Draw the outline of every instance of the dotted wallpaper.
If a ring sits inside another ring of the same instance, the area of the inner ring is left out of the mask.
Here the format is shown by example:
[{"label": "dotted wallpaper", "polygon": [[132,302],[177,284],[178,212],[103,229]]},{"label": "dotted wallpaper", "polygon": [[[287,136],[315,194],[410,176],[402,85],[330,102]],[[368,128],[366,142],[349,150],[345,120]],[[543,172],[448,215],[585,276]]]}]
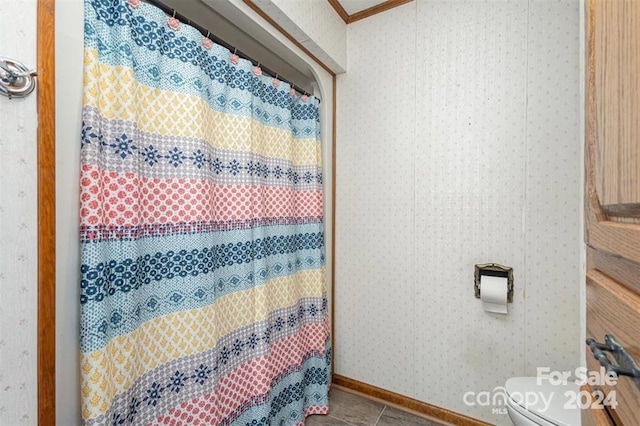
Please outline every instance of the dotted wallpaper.
[{"label": "dotted wallpaper", "polygon": [[537,366],[550,366],[560,370],[571,371],[575,369],[577,352],[584,345],[579,332],[570,333],[580,324],[580,311],[576,302],[580,297],[580,286],[575,284],[583,282],[580,253],[574,250],[574,241],[582,242],[582,164],[576,165],[576,158],[582,159],[581,118],[583,110],[580,100],[580,88],[583,78],[580,70],[579,33],[580,26],[579,15],[580,1],[530,1],[528,53],[530,68],[528,75],[527,161],[526,224],[526,240],[525,257],[528,283],[525,327],[527,340],[538,344],[527,345],[525,371],[529,375],[535,375]]},{"label": "dotted wallpaper", "polygon": [[[0,425],[12,426],[37,424],[37,270],[37,215],[36,132],[37,128],[36,97],[35,92],[27,98],[10,100],[0,96]],[[0,54],[15,58],[31,68],[36,66],[36,2],[31,0],[15,0],[11,1],[0,1]]]},{"label": "dotted wallpaper", "polygon": [[343,20],[339,17],[328,1],[322,0],[314,0],[306,2],[295,0],[286,0],[295,4],[299,7],[307,3],[311,5],[311,13],[313,25],[309,26],[309,35],[310,39],[318,43],[326,52],[332,58],[345,69],[347,68],[346,37],[347,27]]},{"label": "dotted wallpaper", "polygon": [[346,74],[338,75],[336,171],[336,275],[335,312],[336,372],[392,391],[413,394],[415,373],[410,366],[415,365],[414,344],[423,337],[410,332],[423,328],[415,323],[416,311],[423,308],[414,304],[414,289],[417,278],[414,234],[414,168],[420,166],[414,162],[416,58],[413,54],[416,37],[416,28],[411,5],[396,8],[382,14],[384,22],[366,19],[349,25],[348,44],[349,69]]},{"label": "dotted wallpaper", "polygon": [[347,26],[326,0],[253,0],[258,6],[306,48],[336,73],[345,72],[347,65],[346,42]]},{"label": "dotted wallpaper", "polygon": [[[336,283],[336,373],[497,424],[510,424],[508,417],[487,406],[464,404],[464,392],[491,391],[515,375],[535,375],[538,365],[570,371],[580,364],[581,209],[581,172],[579,38],[579,1],[419,0],[348,26],[347,51],[349,66],[347,73],[338,77]],[[498,262],[515,268],[515,295],[507,316],[486,313],[473,293],[474,263]]]},{"label": "dotted wallpaper", "polygon": [[[426,325],[415,345],[415,376],[425,378],[416,384],[416,398],[495,423],[500,421],[500,416],[492,416],[492,407],[466,407],[463,402],[465,392],[489,391],[504,384],[507,378],[522,374],[525,339],[523,331],[525,301],[523,295],[525,287],[523,214],[525,200],[526,62],[527,2],[472,1],[466,2],[443,1],[437,2],[417,2],[418,53],[417,76],[415,163],[425,166],[417,169],[414,183],[416,190],[416,261],[421,263],[415,290],[415,300],[426,307],[415,317],[416,323]],[[490,262],[511,266],[514,270],[515,294],[507,316],[485,313],[473,292],[474,264]],[[447,343],[448,350],[433,351],[437,342]],[[442,374],[433,368],[440,364]]]}]

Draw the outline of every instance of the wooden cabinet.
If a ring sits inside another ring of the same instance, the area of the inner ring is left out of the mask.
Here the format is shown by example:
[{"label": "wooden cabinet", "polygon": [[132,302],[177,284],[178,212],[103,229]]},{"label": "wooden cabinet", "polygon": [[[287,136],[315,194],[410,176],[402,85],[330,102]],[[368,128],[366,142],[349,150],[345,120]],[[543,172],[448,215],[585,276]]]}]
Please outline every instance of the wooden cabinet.
[{"label": "wooden cabinet", "polygon": [[[587,247],[587,336],[602,342],[605,334],[612,334],[636,361],[640,363],[640,0],[587,0],[587,77],[587,119],[585,161],[586,174],[585,191],[585,236]],[[614,392],[618,407],[584,413],[585,424],[595,418],[605,419],[616,425],[640,425],[640,390],[632,378],[620,377],[616,386],[594,386],[591,390],[599,390],[608,395]],[[587,364],[590,369],[598,371],[599,365],[587,349]],[[610,355],[611,362],[617,364],[615,357]]]}]

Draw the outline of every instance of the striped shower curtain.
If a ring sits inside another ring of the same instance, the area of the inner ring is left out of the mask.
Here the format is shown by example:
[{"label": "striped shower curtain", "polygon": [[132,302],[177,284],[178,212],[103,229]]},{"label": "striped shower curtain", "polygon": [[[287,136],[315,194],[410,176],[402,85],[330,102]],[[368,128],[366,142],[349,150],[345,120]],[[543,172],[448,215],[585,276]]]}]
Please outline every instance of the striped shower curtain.
[{"label": "striped shower curtain", "polygon": [[136,0],[85,0],[85,60],[81,167],[81,376],[82,417],[87,425],[301,425],[306,415],[327,413],[330,351],[324,275],[323,196],[318,100],[292,93],[288,84],[261,75],[260,70],[155,7]]}]

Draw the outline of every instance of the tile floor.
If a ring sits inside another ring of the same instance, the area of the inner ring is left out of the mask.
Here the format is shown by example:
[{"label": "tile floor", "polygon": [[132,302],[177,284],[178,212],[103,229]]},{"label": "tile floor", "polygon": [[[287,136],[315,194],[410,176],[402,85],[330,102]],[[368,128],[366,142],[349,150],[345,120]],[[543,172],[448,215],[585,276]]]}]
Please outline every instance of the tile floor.
[{"label": "tile floor", "polygon": [[306,422],[306,426],[401,426],[440,426],[441,424],[405,412],[374,401],[361,396],[333,388],[329,395],[330,415],[326,416],[317,415],[308,417]]}]

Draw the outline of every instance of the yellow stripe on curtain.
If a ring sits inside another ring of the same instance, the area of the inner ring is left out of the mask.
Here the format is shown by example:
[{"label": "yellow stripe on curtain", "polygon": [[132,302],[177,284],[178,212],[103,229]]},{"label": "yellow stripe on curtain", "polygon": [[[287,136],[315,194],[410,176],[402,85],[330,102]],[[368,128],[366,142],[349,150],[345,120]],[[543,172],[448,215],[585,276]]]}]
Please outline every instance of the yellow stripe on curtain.
[{"label": "yellow stripe on curtain", "polygon": [[[135,121],[141,131],[156,134],[205,140],[216,149],[258,153],[264,157],[286,159],[297,165],[319,165],[321,160],[321,142],[315,138],[297,139],[292,143],[291,131],[265,125],[247,116],[222,113],[210,107],[202,98],[182,93],[152,88],[137,81],[134,77],[134,70],[129,67],[113,66],[99,62],[97,50],[87,48],[85,52],[85,80],[84,105],[96,108],[102,117],[113,120]],[[262,142],[258,145],[254,144],[257,137]]]},{"label": "yellow stripe on curtain", "polygon": [[[146,322],[133,332],[113,338],[106,347],[88,354],[81,354],[81,373],[87,381],[93,383],[92,387],[86,386],[82,389],[83,413],[84,418],[97,417],[107,411],[114,396],[129,389],[136,379],[159,366],[176,359],[201,352],[214,347],[218,339],[236,330],[267,319],[271,312],[294,305],[298,300],[308,297],[321,297],[324,289],[323,280],[325,268],[312,270],[304,270],[293,275],[271,279],[263,285],[247,290],[235,292],[221,297],[213,304],[203,308],[182,311],[158,317]],[[115,377],[115,382],[107,379]]]}]

